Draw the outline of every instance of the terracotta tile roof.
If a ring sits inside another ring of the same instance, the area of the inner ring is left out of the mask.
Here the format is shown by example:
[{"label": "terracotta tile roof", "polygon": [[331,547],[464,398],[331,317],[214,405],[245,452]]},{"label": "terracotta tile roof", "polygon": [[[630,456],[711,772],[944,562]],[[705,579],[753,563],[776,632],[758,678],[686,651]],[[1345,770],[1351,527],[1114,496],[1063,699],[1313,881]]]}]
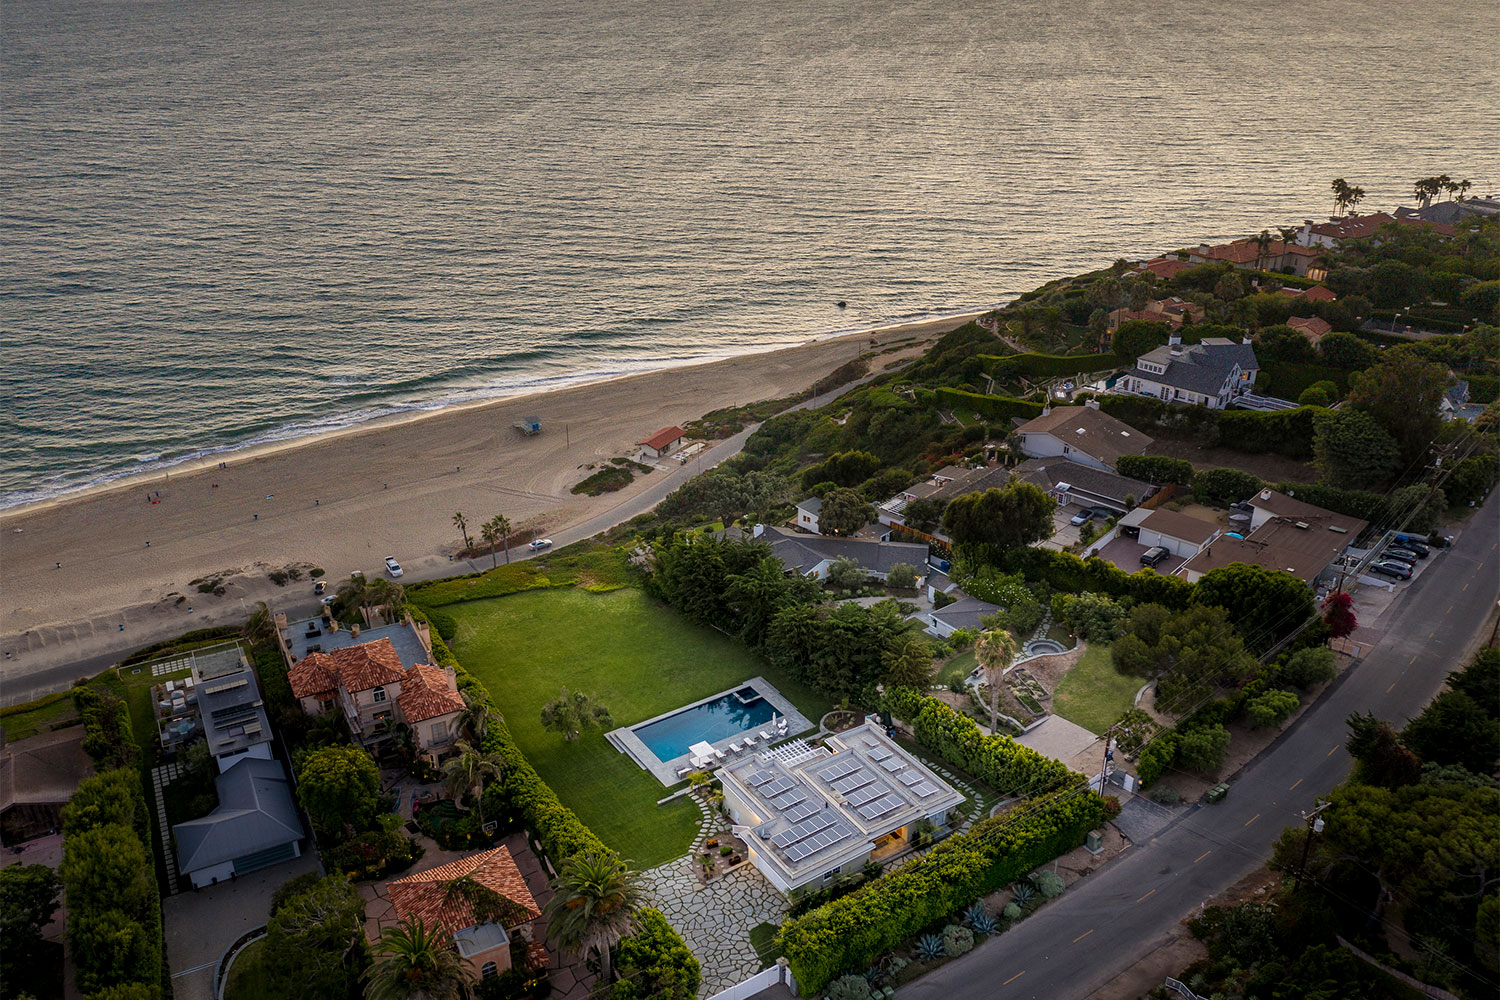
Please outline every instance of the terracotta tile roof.
[{"label": "terracotta tile roof", "polygon": [[659,450],[681,438],[685,433],[682,428],[674,425],[659,431],[637,444],[647,446]]},{"label": "terracotta tile roof", "polygon": [[1173,257],[1164,256],[1147,261],[1140,265],[1140,269],[1151,273],[1164,280],[1168,280],[1187,270],[1197,266],[1189,261]]},{"label": "terracotta tile roof", "polygon": [[1205,259],[1224,261],[1236,264],[1253,264],[1259,260],[1269,267],[1275,267],[1275,258],[1289,254],[1295,256],[1315,257],[1324,253],[1323,248],[1309,247],[1286,243],[1280,240],[1271,240],[1263,253],[1256,239],[1242,239],[1218,246],[1202,247],[1190,252]]},{"label": "terracotta tile roof", "polygon": [[338,669],[331,655],[321,652],[315,652],[308,655],[294,665],[288,673],[288,679],[294,697],[299,698],[313,697],[334,692],[338,682]]},{"label": "terracotta tile roof", "polygon": [[367,690],[383,685],[402,681],[405,676],[398,653],[388,637],[376,641],[337,649],[330,654],[342,686],[350,692]]},{"label": "terracotta tile roof", "polygon": [[499,921],[509,928],[536,918],[541,912],[524,879],[506,847],[501,846],[427,871],[389,881],[388,896],[398,919],[419,918],[429,929],[438,928],[447,934],[479,923],[471,903],[460,898],[448,899],[448,888],[451,883],[467,875],[476,883],[496,893],[512,905],[513,912]]},{"label": "terracotta tile roof", "polygon": [[1287,325],[1300,332],[1310,340],[1317,341],[1332,330],[1331,324],[1318,317],[1294,317],[1289,319]]},{"label": "terracotta tile roof", "polygon": [[1337,300],[1338,296],[1333,291],[1322,285],[1317,285],[1302,292],[1302,297],[1309,300],[1320,301],[1332,301]]},{"label": "terracotta tile roof", "polygon": [[465,709],[465,704],[458,692],[450,684],[450,679],[444,671],[432,665],[416,664],[403,676],[402,691],[397,700],[403,717],[409,725]]}]

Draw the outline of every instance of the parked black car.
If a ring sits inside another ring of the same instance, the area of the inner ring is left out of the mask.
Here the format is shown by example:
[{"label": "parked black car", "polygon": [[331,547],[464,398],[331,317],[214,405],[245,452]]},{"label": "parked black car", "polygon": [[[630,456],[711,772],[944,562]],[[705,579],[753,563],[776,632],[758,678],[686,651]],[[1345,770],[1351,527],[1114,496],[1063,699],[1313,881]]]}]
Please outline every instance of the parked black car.
[{"label": "parked black car", "polygon": [[1392,560],[1382,560],[1374,563],[1369,567],[1370,571],[1377,574],[1401,580],[1409,580],[1412,574],[1412,568],[1407,564]]}]

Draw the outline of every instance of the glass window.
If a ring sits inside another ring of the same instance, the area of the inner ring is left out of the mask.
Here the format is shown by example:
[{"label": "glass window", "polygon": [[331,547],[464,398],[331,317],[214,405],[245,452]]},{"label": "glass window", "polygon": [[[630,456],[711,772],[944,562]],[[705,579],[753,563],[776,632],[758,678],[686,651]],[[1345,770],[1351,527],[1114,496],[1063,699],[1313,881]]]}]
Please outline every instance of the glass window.
[{"label": "glass window", "polygon": [[481,978],[485,979],[494,978],[498,973],[496,962],[486,962],[481,967]]},{"label": "glass window", "polygon": [[372,695],[374,703],[380,703],[386,701],[386,693],[383,687],[377,687],[373,689]]},{"label": "glass window", "polygon": [[448,722],[444,720],[433,724],[432,729],[432,737],[434,741],[440,741],[446,739],[448,734]]}]

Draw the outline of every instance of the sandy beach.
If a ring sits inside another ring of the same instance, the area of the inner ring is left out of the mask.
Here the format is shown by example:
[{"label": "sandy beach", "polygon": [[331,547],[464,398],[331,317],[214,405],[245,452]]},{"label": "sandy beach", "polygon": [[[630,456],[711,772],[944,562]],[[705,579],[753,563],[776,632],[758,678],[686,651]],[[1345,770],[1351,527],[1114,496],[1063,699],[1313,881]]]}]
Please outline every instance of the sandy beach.
[{"label": "sandy beach", "polygon": [[[180,631],[241,614],[243,601],[307,595],[307,582],[277,589],[265,574],[295,563],[322,566],[334,582],[357,570],[375,574],[388,554],[409,565],[434,565],[462,545],[451,515],[464,511],[474,533],[482,520],[504,513],[516,528],[551,533],[600,515],[651,485],[646,475],[622,491],[593,498],[568,493],[593,463],[637,452],[634,444],[664,426],[686,423],[714,409],[795,394],[861,352],[902,344],[902,353],[881,355],[872,364],[877,370],[972,317],[965,316],[885,327],[766,352],[435,412],[229,456],[225,469],[215,461],[0,514],[4,546],[0,648],[11,654],[4,671],[14,680],[28,660],[56,662],[73,641],[83,648],[124,640],[113,620],[154,634],[180,623]],[[512,424],[533,412],[542,420],[543,433],[526,438]],[[191,582],[221,576],[226,595],[201,594]]]}]

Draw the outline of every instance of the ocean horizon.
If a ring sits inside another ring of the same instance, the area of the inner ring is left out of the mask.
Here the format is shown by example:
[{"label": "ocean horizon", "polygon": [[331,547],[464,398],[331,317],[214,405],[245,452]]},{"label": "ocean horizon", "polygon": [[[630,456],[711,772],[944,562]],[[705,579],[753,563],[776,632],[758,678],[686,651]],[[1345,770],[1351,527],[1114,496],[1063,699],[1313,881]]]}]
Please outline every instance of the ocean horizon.
[{"label": "ocean horizon", "polygon": [[263,444],[323,434],[370,420],[781,347],[839,333],[994,307],[1047,280],[1184,246],[1327,216],[1334,176],[1368,189],[1361,211],[1410,204],[1412,179],[1439,172],[1474,180],[1474,195],[1500,190],[1500,127],[1493,113],[1494,79],[1474,72],[1472,39],[1485,36],[1484,11],[1456,0],[1434,2],[1418,43],[1396,2],[1337,0],[1314,8],[1278,0],[1249,9],[1193,9],[1134,0],[973,6],[922,0],[889,11],[851,0],[813,0],[790,9],[747,3],[418,3],[14,0],[0,26],[0,309],[0,379],[9,405],[0,421],[0,509]]}]

